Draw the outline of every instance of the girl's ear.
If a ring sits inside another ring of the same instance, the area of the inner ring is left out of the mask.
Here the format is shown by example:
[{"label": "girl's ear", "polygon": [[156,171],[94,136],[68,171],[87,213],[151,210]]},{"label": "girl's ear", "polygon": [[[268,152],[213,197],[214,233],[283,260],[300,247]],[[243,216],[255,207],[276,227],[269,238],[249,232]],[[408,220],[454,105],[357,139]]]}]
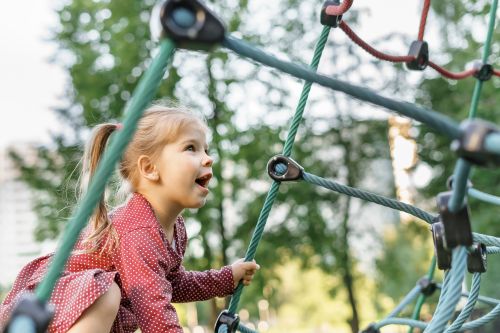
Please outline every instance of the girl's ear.
[{"label": "girl's ear", "polygon": [[159,179],[159,175],[156,169],[156,167],[152,162],[150,157],[145,155],[141,155],[138,159],[137,164],[141,176],[151,181],[158,181]]}]

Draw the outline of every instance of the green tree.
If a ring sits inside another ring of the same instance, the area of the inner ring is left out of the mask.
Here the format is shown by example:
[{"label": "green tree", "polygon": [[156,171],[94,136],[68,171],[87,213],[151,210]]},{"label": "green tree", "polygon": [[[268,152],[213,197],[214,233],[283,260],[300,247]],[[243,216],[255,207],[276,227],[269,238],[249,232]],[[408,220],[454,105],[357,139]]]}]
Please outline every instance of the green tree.
[{"label": "green tree", "polygon": [[[209,54],[178,51],[168,74],[168,80],[161,86],[158,96],[179,100],[197,110],[203,110],[213,131],[212,152],[217,160],[214,169],[215,180],[212,201],[195,214],[188,213],[188,228],[194,231],[188,263],[191,268],[204,269],[228,263],[231,258],[242,256],[262,205],[269,180],[264,174],[267,160],[283,148],[278,139],[284,136],[287,116],[295,103],[287,93],[289,82],[280,74],[244,61],[231,54],[217,50]],[[38,163],[31,164],[16,153],[12,153],[22,172],[22,177],[37,193],[35,207],[40,218],[37,233],[39,239],[56,237],[73,209],[77,192],[78,168],[83,143],[91,127],[101,122],[118,120],[140,76],[148,66],[155,44],[149,39],[148,26],[153,1],[133,2],[84,1],[76,0],[62,5],[59,10],[60,26],[53,36],[62,48],[53,61],[62,62],[69,74],[70,80],[63,104],[56,111],[67,130],[53,133],[52,145],[38,147]],[[328,291],[333,295],[345,285],[352,314],[348,322],[353,332],[358,332],[360,317],[356,298],[357,264],[352,254],[351,240],[356,239],[351,226],[356,216],[352,211],[358,209],[349,198],[303,184],[299,186],[284,186],[257,258],[265,269],[255,286],[266,287],[265,278],[273,275],[272,266],[285,258],[262,255],[269,252],[301,258],[305,265],[318,265],[331,274],[340,274],[344,283]],[[375,161],[388,161],[385,122],[349,112],[360,105],[339,97],[343,105],[327,105],[333,111],[326,115],[308,117],[301,131],[293,156],[310,172],[329,178],[336,178],[351,186],[362,185]],[[311,56],[314,42],[321,29],[318,20],[318,7],[294,1],[276,2],[269,19],[270,26],[264,29],[254,20],[257,14],[246,0],[209,2],[226,23],[228,31],[237,31],[253,42],[290,56],[292,60],[306,63]],[[350,70],[353,74],[360,61],[356,55],[347,67],[338,67],[337,72]],[[335,45],[335,55],[350,56],[350,46]],[[258,295],[246,293],[243,301],[254,304]],[[260,92],[257,101],[250,101],[254,91]],[[356,76],[355,81],[368,82],[366,77]],[[312,101],[311,106],[322,105],[319,98]],[[217,313],[215,303],[212,303],[212,317]],[[328,59],[332,64],[338,60],[332,56]],[[252,116],[246,115],[252,109]]]}]

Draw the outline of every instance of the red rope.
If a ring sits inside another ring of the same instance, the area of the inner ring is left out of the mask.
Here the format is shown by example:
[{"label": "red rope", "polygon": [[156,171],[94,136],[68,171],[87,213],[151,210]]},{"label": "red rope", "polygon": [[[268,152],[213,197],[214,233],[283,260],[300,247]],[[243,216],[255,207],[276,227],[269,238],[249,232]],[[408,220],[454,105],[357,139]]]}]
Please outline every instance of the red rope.
[{"label": "red rope", "polygon": [[[351,40],[362,48],[367,52],[373,56],[381,60],[397,63],[405,62],[409,62],[415,60],[415,56],[396,56],[387,54],[377,50],[361,39],[348,25],[345,21],[341,21],[339,26],[346,34]],[[443,76],[450,79],[458,80],[466,78],[474,75],[479,69],[472,69],[460,72],[452,72],[442,67],[429,60],[428,65],[439,73]],[[500,70],[493,69],[493,75],[500,77]]]},{"label": "red rope", "polygon": [[351,6],[352,6],[353,0],[345,0],[339,5],[330,5],[326,7],[325,12],[327,15],[338,16],[343,14],[348,11]]},{"label": "red rope", "polygon": [[474,75],[478,70],[476,69],[472,69],[461,72],[459,72],[455,73],[447,70],[431,61],[428,62],[429,66],[436,70],[438,72],[443,76],[450,79],[454,79],[457,80],[466,78]]},{"label": "red rope", "polygon": [[415,59],[413,56],[394,56],[386,54],[375,49],[368,44],[352,31],[345,21],[341,21],[339,26],[346,34],[351,40],[361,47],[367,52],[375,57],[379,59],[397,63],[411,61]]},{"label": "red rope", "polygon": [[418,36],[418,40],[421,41],[423,40],[426,23],[428,14],[430,7],[430,0],[424,0],[424,3],[422,11],[421,19],[420,23]]}]

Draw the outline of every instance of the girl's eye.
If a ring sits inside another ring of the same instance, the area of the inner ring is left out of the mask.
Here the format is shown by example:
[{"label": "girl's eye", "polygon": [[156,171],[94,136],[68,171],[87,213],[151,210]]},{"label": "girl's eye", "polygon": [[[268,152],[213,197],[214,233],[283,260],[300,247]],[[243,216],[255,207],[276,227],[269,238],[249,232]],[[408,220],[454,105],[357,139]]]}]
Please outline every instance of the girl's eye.
[{"label": "girl's eye", "polygon": [[194,145],[188,145],[186,148],[186,150],[191,151],[195,151],[195,149]]}]

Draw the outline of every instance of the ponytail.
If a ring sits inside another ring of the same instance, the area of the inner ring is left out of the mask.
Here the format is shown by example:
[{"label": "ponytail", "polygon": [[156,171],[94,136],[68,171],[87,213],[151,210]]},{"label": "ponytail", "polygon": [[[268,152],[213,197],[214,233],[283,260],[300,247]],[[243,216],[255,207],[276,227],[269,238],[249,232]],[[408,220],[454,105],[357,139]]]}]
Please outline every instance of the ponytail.
[{"label": "ponytail", "polygon": [[[108,217],[108,207],[105,193],[103,193],[94,212],[90,218],[89,223],[88,230],[82,244],[84,245],[86,253],[94,252],[100,249],[100,254],[113,250],[117,244],[117,235]],[[107,123],[96,126],[92,132],[92,136],[85,150],[83,158],[83,162],[81,178],[81,186],[80,190],[82,195],[86,191],[89,183],[94,175],[101,158],[107,145],[108,140],[113,132],[118,129],[120,125]]]}]

